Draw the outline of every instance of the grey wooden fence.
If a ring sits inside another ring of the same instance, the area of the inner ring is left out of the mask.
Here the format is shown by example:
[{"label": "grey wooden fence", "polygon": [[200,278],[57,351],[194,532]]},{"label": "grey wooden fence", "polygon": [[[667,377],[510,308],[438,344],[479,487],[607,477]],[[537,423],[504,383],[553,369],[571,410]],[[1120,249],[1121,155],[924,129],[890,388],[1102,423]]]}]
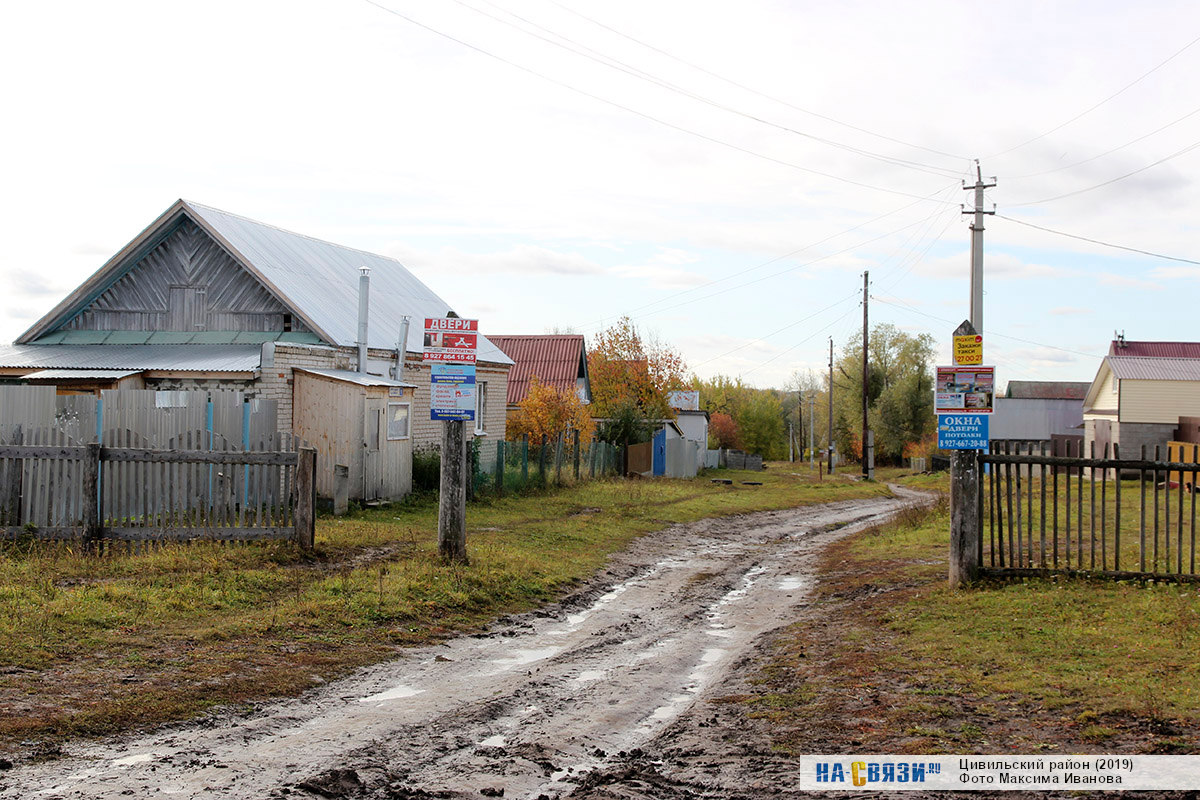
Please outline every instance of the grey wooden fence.
[{"label": "grey wooden fence", "polygon": [[[72,540],[89,547],[112,542],[157,542],[198,540],[245,541],[265,539],[293,539],[306,548],[313,546],[315,450],[275,450],[155,449],[133,446],[112,447],[94,443],[83,445],[65,443],[62,431],[34,432],[29,443],[0,445],[0,537],[9,539]],[[209,432],[198,431],[179,440],[184,445],[203,444]]]},{"label": "grey wooden fence", "polygon": [[1098,455],[1093,447],[1085,458],[1078,444],[1071,446],[1076,455],[1051,456],[1043,443],[996,443],[978,457],[986,472],[980,480],[978,571],[985,575],[1040,575],[1056,573],[1082,573],[1121,579],[1162,579],[1200,581],[1197,569],[1196,490],[1200,467],[1200,448],[1192,444],[1177,461],[1168,460],[1166,450],[1141,448],[1134,458],[1122,458],[1118,446],[1104,447]]}]

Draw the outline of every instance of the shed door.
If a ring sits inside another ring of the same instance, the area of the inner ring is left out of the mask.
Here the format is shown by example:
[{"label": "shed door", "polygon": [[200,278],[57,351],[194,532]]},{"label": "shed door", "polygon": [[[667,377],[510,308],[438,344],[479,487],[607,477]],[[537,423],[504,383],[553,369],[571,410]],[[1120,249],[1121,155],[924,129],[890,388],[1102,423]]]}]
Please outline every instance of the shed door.
[{"label": "shed door", "polygon": [[385,417],[385,401],[381,399],[367,398],[364,404],[364,500],[375,500],[385,496],[384,487],[386,469],[384,455],[381,451],[381,441],[386,430]]},{"label": "shed door", "polygon": [[183,331],[187,332],[204,330],[207,310],[206,286],[173,285],[169,289],[169,309],[167,329],[173,331]]}]

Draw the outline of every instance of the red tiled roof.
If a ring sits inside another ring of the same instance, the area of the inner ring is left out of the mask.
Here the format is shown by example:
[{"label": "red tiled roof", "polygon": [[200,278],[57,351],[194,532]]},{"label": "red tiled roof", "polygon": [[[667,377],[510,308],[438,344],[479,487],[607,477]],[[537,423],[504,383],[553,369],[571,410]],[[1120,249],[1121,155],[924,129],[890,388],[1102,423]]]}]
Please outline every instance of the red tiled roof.
[{"label": "red tiled roof", "polygon": [[1080,400],[1084,399],[1090,386],[1090,382],[1038,381],[1010,381],[1007,386],[1006,397],[1016,399],[1047,399]]},{"label": "red tiled roof", "polygon": [[1109,355],[1160,358],[1200,358],[1200,342],[1174,342],[1114,340],[1110,346]]},{"label": "red tiled roof", "polygon": [[488,334],[488,339],[515,362],[509,374],[507,404],[511,406],[520,403],[527,395],[530,379],[536,375],[543,385],[553,386],[563,391],[575,392],[581,368],[581,361],[585,359],[584,339],[583,335],[532,335],[500,336]]}]

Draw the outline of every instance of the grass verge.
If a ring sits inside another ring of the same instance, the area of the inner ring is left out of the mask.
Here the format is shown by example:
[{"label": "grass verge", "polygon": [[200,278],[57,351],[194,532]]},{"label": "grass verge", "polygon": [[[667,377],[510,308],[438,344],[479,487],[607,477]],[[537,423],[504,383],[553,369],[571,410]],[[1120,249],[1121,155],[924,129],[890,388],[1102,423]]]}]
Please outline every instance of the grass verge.
[{"label": "grass verge", "polygon": [[1099,752],[1200,753],[1200,627],[1200,594],[1194,586],[1067,580],[993,582],[955,593],[946,589],[949,513],[943,500],[930,512],[913,511],[891,524],[850,537],[829,548],[823,557],[822,577],[812,618],[778,636],[746,702],[749,715],[770,719],[775,746],[789,752],[908,752],[912,753]]},{"label": "grass verge", "polygon": [[62,737],[103,734],[185,718],[218,704],[243,703],[299,692],[358,667],[390,658],[401,648],[481,627],[499,616],[528,609],[553,598],[602,567],[608,556],[639,535],[678,522],[885,493],[887,488],[842,479],[818,481],[806,470],[777,465],[765,472],[719,471],[734,483],[722,486],[707,480],[600,481],[470,505],[467,513],[470,566],[443,564],[436,555],[436,503],[432,497],[318,522],[316,552],[306,555],[289,543],[166,546],[147,553],[88,557],[68,548],[10,543],[0,546],[0,751],[51,754]]}]

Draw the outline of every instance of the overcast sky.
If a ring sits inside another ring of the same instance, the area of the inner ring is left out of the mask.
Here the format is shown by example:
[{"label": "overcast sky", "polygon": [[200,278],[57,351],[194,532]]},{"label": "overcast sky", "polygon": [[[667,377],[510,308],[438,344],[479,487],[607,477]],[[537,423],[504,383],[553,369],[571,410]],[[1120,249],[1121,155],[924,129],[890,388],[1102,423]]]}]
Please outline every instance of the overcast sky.
[{"label": "overcast sky", "polygon": [[[1195,340],[1200,263],[1200,192],[1194,179],[1200,152],[1200,6],[1192,2],[686,2],[547,0],[209,0],[9,3],[0,35],[0,71],[4,76],[1,340],[12,341],[180,196],[314,237],[397,257],[485,333],[596,332],[624,314],[678,349],[699,375],[727,374],[759,386],[782,386],[795,370],[824,369],[830,336],[840,346],[861,324],[861,272],[871,271],[871,320],[934,335],[946,361],[951,330],[968,315],[969,221],[960,211],[978,157],[999,216],[985,220],[985,361],[997,365],[997,379],[1091,380],[1116,329],[1131,339]],[[1180,259],[1170,260],[1068,238],[1060,232]]]}]

